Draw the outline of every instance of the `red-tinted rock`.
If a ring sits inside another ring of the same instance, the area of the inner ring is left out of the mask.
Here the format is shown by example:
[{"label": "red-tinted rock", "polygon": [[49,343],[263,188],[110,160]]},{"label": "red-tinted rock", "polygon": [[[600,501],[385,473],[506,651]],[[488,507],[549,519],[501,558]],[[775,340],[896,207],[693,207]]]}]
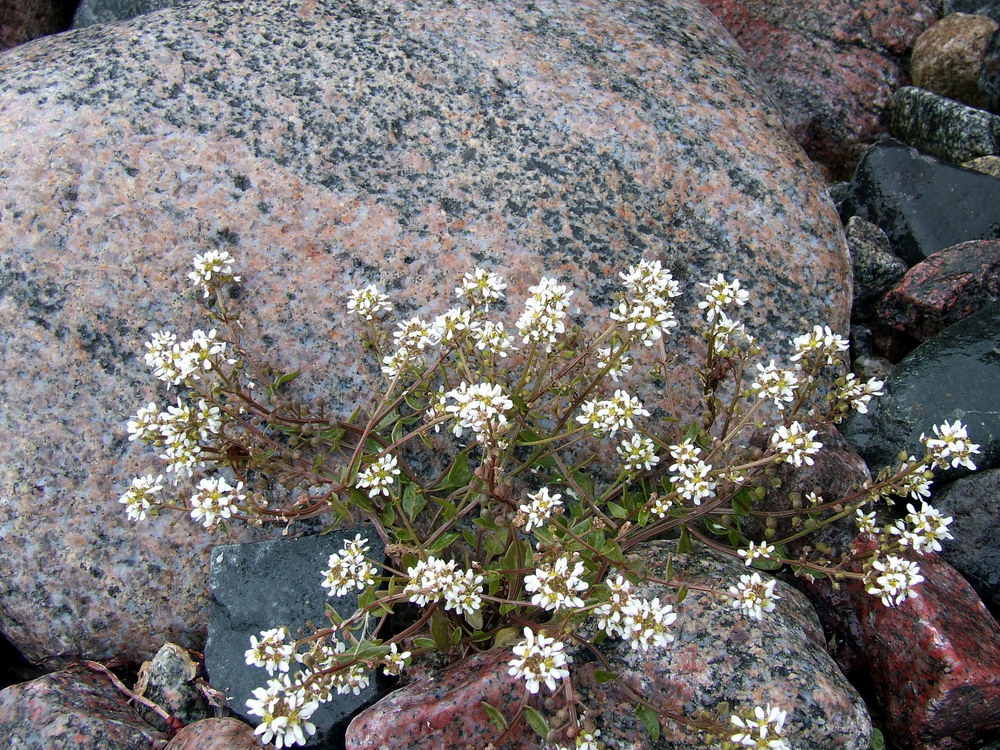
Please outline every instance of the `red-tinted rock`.
[{"label": "red-tinted rock", "polygon": [[0,692],[0,747],[27,750],[156,750],[166,745],[167,737],[143,721],[126,696],[117,690],[106,676],[81,666],[44,676],[29,682],[11,686]]},{"label": "red-tinted rock", "polygon": [[927,0],[806,0],[802,2],[783,2],[779,0],[704,0],[704,4],[716,14],[747,52],[751,62],[772,87],[787,124],[795,137],[811,157],[827,167],[834,178],[847,178],[867,144],[884,130],[881,119],[895,89],[907,80],[899,60],[922,31],[936,19],[936,4]]},{"label": "red-tinted rock", "polygon": [[915,589],[919,595],[896,607],[885,607],[877,597],[867,594],[858,581],[847,583],[836,593],[820,583],[810,587],[810,597],[826,599],[827,606],[818,607],[826,628],[844,643],[843,652],[854,652],[844,670],[858,672],[863,669],[873,680],[888,732],[895,746],[918,750],[964,750],[1000,732],[1000,628],[966,580],[940,557],[932,554],[915,557],[926,580]]},{"label": "red-tinted rock", "polygon": [[230,718],[208,718],[181,728],[167,744],[164,750],[259,750],[260,746],[254,738],[253,728],[238,720]]},{"label": "red-tinted rock", "polygon": [[970,315],[990,303],[1000,299],[1000,240],[982,240],[967,242],[936,252],[910,269],[899,283],[882,299],[876,315],[885,326],[906,333],[920,341],[927,340],[954,323]]},{"label": "red-tinted rock", "polygon": [[75,4],[72,0],[0,0],[0,51],[8,49],[40,37],[56,33],[68,29],[72,21]]}]

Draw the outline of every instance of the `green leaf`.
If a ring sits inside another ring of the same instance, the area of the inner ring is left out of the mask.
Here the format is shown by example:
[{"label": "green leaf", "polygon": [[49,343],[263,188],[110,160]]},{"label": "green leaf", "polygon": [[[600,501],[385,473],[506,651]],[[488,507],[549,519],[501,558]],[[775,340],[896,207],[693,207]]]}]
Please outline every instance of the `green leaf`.
[{"label": "green leaf", "polygon": [[705,527],[712,534],[720,536],[728,534],[728,528],[709,519],[705,519]]},{"label": "green leaf", "polygon": [[349,493],[352,503],[366,511],[373,513],[375,512],[375,507],[368,495],[357,488],[350,488]]},{"label": "green leaf", "polygon": [[650,511],[644,508],[638,512],[637,522],[640,527],[645,527],[649,521]]},{"label": "green leaf", "polygon": [[870,743],[871,750],[885,750],[885,741],[882,733],[878,728],[874,727],[872,729]]},{"label": "green leaf", "polygon": [[425,409],[425,407],[421,400],[412,392],[408,392],[404,397],[405,402],[413,411],[422,413]]},{"label": "green leaf", "polygon": [[470,613],[466,613],[465,618],[469,625],[479,632],[483,627],[483,617],[481,608]]},{"label": "green leaf", "polygon": [[464,487],[468,485],[472,478],[472,474],[469,468],[469,457],[467,452],[463,452],[456,457],[448,473],[446,480],[446,487]]},{"label": "green leaf", "polygon": [[511,402],[516,406],[519,411],[523,413],[528,411],[528,404],[521,395],[517,393],[514,393],[510,395]]},{"label": "green leaf", "polygon": [[432,649],[436,648],[435,643],[432,639],[424,637],[416,637],[413,641],[414,647],[422,649]]},{"label": "green leaf", "polygon": [[480,701],[480,704],[495,727],[501,731],[505,730],[508,726],[508,722],[500,711],[495,707],[484,701]]},{"label": "green leaf", "polygon": [[776,560],[760,558],[758,558],[752,561],[751,565],[753,568],[768,571],[780,570],[784,564]]},{"label": "green leaf", "polygon": [[426,499],[415,483],[408,483],[404,489],[402,501],[403,510],[411,521],[415,519],[420,512],[426,505]]},{"label": "green leaf", "polygon": [[458,532],[450,532],[442,535],[432,546],[428,548],[428,552],[432,553],[436,555],[448,547],[461,536]]},{"label": "green leaf", "polygon": [[677,551],[680,553],[690,553],[692,549],[691,537],[686,525],[682,525],[677,547]]},{"label": "green leaf", "polygon": [[619,519],[626,519],[629,515],[628,511],[625,507],[609,501],[608,505],[608,509],[612,517]]},{"label": "green leaf", "polygon": [[677,604],[681,604],[687,596],[689,589],[685,586],[681,586],[678,590],[676,595],[675,602]]},{"label": "green leaf", "polygon": [[452,632],[450,640],[452,644],[457,644],[461,641],[463,634],[461,627],[455,627]]},{"label": "green leaf", "polygon": [[267,386],[266,391],[268,396],[272,396],[279,391],[282,387],[296,378],[300,375],[300,370],[295,370],[295,371],[284,374]]},{"label": "green leaf", "polygon": [[524,705],[523,712],[528,723],[538,736],[544,740],[547,738],[550,731],[549,725],[540,712],[530,706]]},{"label": "green leaf", "polygon": [[443,653],[448,653],[450,649],[450,637],[448,621],[440,609],[436,609],[432,615],[430,621],[431,634],[433,639],[434,644],[439,651]]},{"label": "green leaf", "polygon": [[595,680],[599,684],[610,682],[618,677],[617,673],[601,670],[595,670],[594,675]]},{"label": "green leaf", "polygon": [[636,709],[636,714],[654,741],[658,740],[660,736],[660,721],[658,713],[644,705],[638,705]]}]

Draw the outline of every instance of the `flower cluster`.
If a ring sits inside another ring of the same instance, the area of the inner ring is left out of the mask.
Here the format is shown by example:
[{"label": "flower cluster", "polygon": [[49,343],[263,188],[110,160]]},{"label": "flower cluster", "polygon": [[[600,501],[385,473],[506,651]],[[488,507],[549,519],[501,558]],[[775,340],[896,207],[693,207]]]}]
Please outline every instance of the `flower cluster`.
[{"label": "flower cluster", "polygon": [[643,260],[626,273],[620,273],[629,294],[612,309],[609,316],[611,320],[622,324],[626,330],[645,346],[650,346],[678,323],[673,312],[673,298],[680,294],[677,282],[668,271],[662,269],[660,262]]},{"label": "flower cluster", "polygon": [[941,425],[933,427],[933,438],[921,434],[920,439],[929,455],[933,458],[934,465],[940,469],[955,468],[963,466],[971,470],[977,469],[971,456],[980,453],[978,444],[971,443],[968,438],[967,429],[960,421],[956,420],[953,424],[946,421]]},{"label": "flower cluster", "polygon": [[911,548],[918,554],[930,551],[937,552],[943,551],[939,540],[954,539],[947,528],[953,519],[942,515],[937,509],[923,501],[920,510],[916,510],[912,504],[907,504],[908,515],[903,519],[897,521],[895,525],[889,528],[889,532],[899,537],[899,542],[902,546]]},{"label": "flower cluster", "polygon": [[515,325],[523,338],[523,343],[543,344],[546,352],[551,352],[558,339],[559,335],[565,332],[565,320],[572,290],[550,278],[543,277],[538,284],[529,288],[530,296],[526,302],[524,310]]},{"label": "flower cluster", "polygon": [[503,291],[507,286],[500,276],[492,272],[477,267],[472,273],[465,273],[459,286],[455,290],[455,295],[473,307],[481,306],[488,311],[490,305],[504,298]]},{"label": "flower cluster", "polygon": [[482,601],[483,577],[472,570],[458,569],[455,560],[446,562],[431,555],[426,561],[421,560],[407,570],[409,582],[403,590],[411,602],[423,606],[431,602],[444,600],[446,609],[455,611],[459,614],[471,614],[481,609]]},{"label": "flower cluster", "polygon": [[564,644],[551,637],[536,632],[526,626],[523,631],[525,639],[513,647],[514,658],[509,661],[509,674],[524,679],[526,683],[526,689],[532,694],[536,694],[543,682],[553,693],[557,688],[556,682],[570,675],[566,666],[569,660],[564,651]]},{"label": "flower cluster", "polygon": [[276,748],[292,747],[296,745],[305,745],[308,738],[316,733],[316,726],[309,720],[319,706],[319,701],[308,699],[305,691],[293,689],[287,675],[283,675],[281,679],[268,680],[267,687],[254,689],[252,693],[253,697],[246,702],[249,714],[260,718],[260,723],[253,733],[264,743],[273,743]]},{"label": "flower cluster", "polygon": [[786,710],[768,705],[764,707],[756,706],[751,713],[733,714],[730,719],[737,730],[729,739],[739,747],[756,748],[760,750],[791,750],[790,744],[782,737],[782,733],[787,714]]},{"label": "flower cluster", "polygon": [[367,490],[369,498],[374,498],[380,495],[390,496],[390,489],[400,472],[396,458],[391,454],[386,454],[379,458],[363,470],[358,472],[356,483],[357,488]]},{"label": "flower cluster", "polygon": [[870,562],[867,569],[865,579],[866,590],[869,594],[879,597],[885,606],[897,606],[907,599],[918,596],[913,588],[924,580],[918,564],[893,555],[888,555],[883,559],[875,559]]},{"label": "flower cluster", "polygon": [[221,477],[201,479],[198,484],[198,490],[191,498],[191,518],[196,521],[201,521],[205,528],[211,528],[221,520],[231,518],[237,504],[246,499],[246,495],[241,492],[244,483],[239,481],[235,487],[229,485],[225,478]]},{"label": "flower cluster", "polygon": [[742,575],[739,582],[728,589],[731,599],[732,608],[744,610],[753,619],[762,620],[765,612],[772,612],[775,607],[775,601],[782,598],[773,591],[776,585],[776,579],[764,581],[758,571],[748,575]]},{"label": "flower cluster", "polygon": [[548,489],[544,487],[534,493],[529,493],[528,498],[530,502],[519,506],[519,510],[526,515],[525,531],[529,532],[534,528],[541,528],[545,523],[562,504],[562,495],[558,493],[551,495]]},{"label": "flower cluster", "polygon": [[236,260],[226,251],[209,251],[202,254],[196,255],[193,261],[194,270],[188,273],[188,277],[194,285],[202,287],[204,297],[208,297],[212,288],[228,282],[239,282],[241,277],[233,275],[233,267]]},{"label": "flower cluster", "polygon": [[650,439],[638,434],[633,435],[622,441],[616,449],[617,453],[623,458],[625,471],[636,472],[644,469],[648,471],[660,461],[657,455],[654,442]]},{"label": "flower cluster", "polygon": [[458,387],[445,394],[446,399],[452,401],[445,406],[445,411],[456,419],[453,428],[454,436],[461,436],[465,429],[471,429],[480,440],[484,442],[501,435],[507,423],[506,412],[513,407],[513,403],[500,385],[485,383],[470,385],[463,382]]},{"label": "flower cluster", "polygon": [[689,439],[680,444],[671,445],[668,450],[675,462],[668,467],[671,474],[671,480],[678,495],[696,505],[700,505],[703,500],[713,497],[718,484],[712,477],[713,467],[700,458],[701,449]]},{"label": "flower cluster", "polygon": [[723,315],[725,310],[734,305],[740,307],[746,304],[749,299],[749,293],[741,287],[740,280],[727,281],[723,274],[719,274],[716,278],[707,283],[700,283],[699,286],[705,287],[708,291],[705,299],[698,303],[698,308],[705,311],[706,320],[711,324],[719,316]]},{"label": "flower cluster", "polygon": [[830,327],[816,325],[811,332],[793,339],[793,345],[796,353],[791,356],[791,361],[808,360],[820,362],[829,365],[838,365],[840,361],[840,354],[847,351],[849,347],[848,341],[842,337],[833,333]]},{"label": "flower cluster", "polygon": [[609,593],[609,600],[597,608],[598,627],[610,636],[618,636],[631,642],[632,649],[647,651],[651,646],[664,647],[675,639],[667,628],[678,618],[671,604],[661,604],[659,598],[649,600],[634,596],[631,590],[631,584],[620,574],[615,580],[609,580],[605,583]]},{"label": "flower cluster", "polygon": [[385,294],[379,291],[373,283],[362,289],[356,290],[350,293],[347,305],[349,311],[367,321],[371,321],[382,311],[391,311],[392,305]]},{"label": "flower cluster", "polygon": [[572,569],[569,568],[569,558],[560,556],[552,566],[544,566],[536,569],[535,574],[526,576],[524,581],[525,591],[532,593],[531,604],[547,610],[558,610],[568,608],[583,608],[584,602],[577,594],[587,590],[590,585],[583,579],[584,564],[577,560]]},{"label": "flower cluster", "polygon": [[587,427],[596,435],[600,437],[606,435],[612,436],[620,429],[634,429],[634,418],[650,415],[638,398],[630,395],[622,389],[617,389],[611,399],[605,400],[593,400],[585,402],[582,406],[579,414],[576,418],[577,422]]},{"label": "flower cluster", "polygon": [[779,409],[783,409],[786,403],[791,403],[795,397],[795,393],[799,386],[799,381],[795,371],[777,367],[773,359],[766,367],[758,363],[756,367],[758,371],[758,375],[751,385],[751,390],[761,399],[772,399],[774,403]]},{"label": "flower cluster", "polygon": [[324,579],[321,585],[329,590],[329,596],[343,596],[353,590],[362,590],[374,584],[374,578],[377,570],[364,556],[369,550],[368,541],[357,534],[353,540],[345,540],[342,551],[329,556],[327,569],[322,571]]},{"label": "flower cluster", "polygon": [[793,422],[787,426],[780,425],[772,437],[772,443],[784,460],[799,468],[804,463],[810,465],[814,463],[812,456],[822,448],[822,444],[814,439],[817,433],[816,429],[807,431],[799,422]]},{"label": "flower cluster", "polygon": [[188,340],[178,341],[176,334],[166,331],[157,332],[145,346],[147,350],[143,360],[158,379],[167,383],[168,388],[172,385],[180,385],[189,379],[198,380],[202,374],[217,369],[221,363],[235,364],[236,360],[227,358],[228,344],[218,338],[217,329],[206,332],[196,329]]}]

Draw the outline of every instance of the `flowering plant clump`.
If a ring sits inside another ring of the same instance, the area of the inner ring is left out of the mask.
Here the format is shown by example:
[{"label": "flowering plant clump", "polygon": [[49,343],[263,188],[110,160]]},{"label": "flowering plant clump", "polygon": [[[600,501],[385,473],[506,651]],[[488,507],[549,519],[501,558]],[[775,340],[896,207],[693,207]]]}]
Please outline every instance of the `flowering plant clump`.
[{"label": "flowering plant clump", "polygon": [[[344,620],[329,607],[330,626],[294,636],[284,627],[251,637],[245,662],[267,671],[247,708],[261,720],[256,734],[280,748],[305,743],[314,730],[311,714],[334,695],[361,692],[375,669],[397,676],[413,658],[432,649],[457,657],[492,646],[510,648],[508,670],[529,693],[560,693],[566,708],[547,717],[523,703],[512,717],[483,703],[501,738],[522,718],[554,747],[603,748],[589,710],[580,715],[572,683],[573,647],[597,650],[602,638],[620,639],[639,651],[669,648],[688,586],[681,580],[656,580],[670,593],[647,600],[636,589],[647,577],[627,555],[651,539],[673,534],[682,553],[702,544],[732,555],[753,570],[704,590],[741,617],[764,620],[776,607],[775,581],[759,573],[788,565],[796,575],[858,580],[888,607],[919,594],[919,554],[940,549],[950,520],[927,503],[933,468],[971,467],[978,450],[959,421],[935,426],[921,457],[909,456],[844,497],[826,500],[810,492],[809,502],[781,511],[807,527],[782,536],[771,523],[754,532],[777,465],[808,466],[822,450],[818,426],[867,409],[884,384],[840,375],[848,342],[823,325],[791,340],[788,362],[758,361],[763,352],[736,316],[750,297],[739,281],[719,276],[695,288],[704,292],[695,329],[705,344],[705,364],[698,371],[704,410],[688,423],[659,418],[622,381],[643,362],[662,376],[668,364],[664,341],[679,324],[673,307],[681,286],[658,260],[644,260],[620,274],[623,284],[603,329],[586,339],[570,318],[574,291],[556,278],[540,278],[512,324],[488,317],[492,307],[504,307],[506,282],[481,267],[464,274],[455,291],[457,306],[428,321],[415,316],[391,326],[392,301],[372,283],[349,294],[344,308],[356,318],[384,379],[378,398],[345,420],[297,403],[281,393],[299,373],[276,374],[249,353],[225,288],[239,280],[228,252],[198,255],[190,279],[207,303],[213,327],[182,341],[173,331],[158,331],[146,345],[145,362],[174,395],[167,408],[147,403],[128,422],[129,439],[152,446],[166,463],[165,473],[134,478],[120,501],[133,522],[170,510],[185,513],[208,530],[225,530],[236,521],[260,526],[322,516],[334,527],[367,520],[372,530],[346,541],[315,579],[331,598],[357,594],[357,612]],[[660,720],[678,721],[721,747],[788,747],[783,732],[790,707],[751,706],[688,717],[619,683],[649,731],[658,736]],[[828,559],[809,547],[795,554],[793,541],[840,519],[851,519],[875,544]],[[247,475],[267,474],[302,494],[284,506],[272,506]],[[876,509],[908,497],[906,518],[880,529]],[[443,470],[417,470],[424,449],[435,458],[451,450]],[[419,612],[401,630],[392,615],[403,605]],[[375,533],[386,544],[387,560],[369,556]]]}]

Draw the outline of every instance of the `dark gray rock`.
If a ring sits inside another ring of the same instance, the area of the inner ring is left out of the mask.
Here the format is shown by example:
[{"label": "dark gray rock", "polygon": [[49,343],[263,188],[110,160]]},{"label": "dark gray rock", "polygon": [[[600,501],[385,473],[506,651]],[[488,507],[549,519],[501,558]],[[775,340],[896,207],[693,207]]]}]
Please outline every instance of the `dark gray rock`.
[{"label": "dark gray rock", "polygon": [[164,8],[175,6],[190,0],[81,0],[73,18],[72,28],[78,29],[97,24],[109,23],[127,19]]},{"label": "dark gray rock", "polygon": [[913,87],[904,87],[895,92],[889,110],[890,130],[894,136],[920,151],[956,164],[979,157],[1000,153],[1000,117],[928,91]]},{"label": "dark gray rock", "polygon": [[76,666],[0,690],[0,748],[16,750],[158,750],[166,744],[168,736],[145,722],[123,693],[116,688],[107,676],[83,666]]},{"label": "dark gray rock", "polygon": [[897,281],[904,276],[907,270],[907,264],[892,252],[888,238],[882,229],[861,217],[855,216],[847,220],[846,235],[852,261],[854,292],[852,311],[852,320],[870,318],[874,312],[874,306]]},{"label": "dark gray rock", "polygon": [[983,15],[992,18],[1000,24],[1000,0],[944,0],[942,8],[942,15],[947,15],[955,13],[961,13],[973,15]]},{"label": "dark gray rock", "polygon": [[1000,504],[1000,469],[978,473],[958,480],[933,493],[933,503],[941,512],[954,518],[949,530],[955,538],[943,542],[941,555],[965,577],[995,614],[1000,614]]},{"label": "dark gray rock", "polygon": [[[355,613],[357,595],[330,598],[321,584],[329,556],[341,550],[345,539],[353,539],[357,532],[369,539],[371,559],[380,560],[385,555],[381,540],[371,527],[337,530],[327,535],[250,544],[221,545],[212,550],[210,583],[212,604],[208,639],[205,650],[206,667],[211,685],[226,695],[229,708],[253,725],[259,720],[248,713],[246,703],[256,688],[265,686],[268,679],[266,670],[245,664],[245,653],[250,646],[250,638],[265,630],[286,626],[293,638],[311,634],[315,628],[328,626],[325,608],[329,603],[344,619]],[[308,747],[328,747],[353,714],[373,701],[377,697],[376,680],[373,674],[371,684],[358,695],[336,695],[332,701],[322,704],[311,717],[318,731]]]},{"label": "dark gray rock", "polygon": [[[168,643],[163,646],[152,660],[142,665],[135,691],[160,706],[183,724],[188,724],[210,717],[211,711],[205,698],[194,682],[199,670],[198,665],[191,657],[187,650],[175,644]],[[146,721],[167,732],[166,722],[152,710],[140,704],[137,708]]]},{"label": "dark gray rock", "polygon": [[986,108],[995,113],[1000,114],[1000,32],[992,37],[984,54],[980,70],[978,83],[979,93]]},{"label": "dark gray rock", "polygon": [[[950,327],[914,350],[895,367],[885,385],[885,395],[873,401],[868,414],[855,414],[846,424],[843,431],[865,460],[873,473],[884,466],[897,464],[897,454],[902,451],[919,456],[924,453],[919,438],[922,433],[930,434],[933,426],[946,421],[961,420],[967,427],[970,440],[980,445],[982,454],[974,460],[979,469],[993,468],[1000,463],[1000,356],[996,333],[1000,328],[1000,304],[993,304]],[[938,472],[938,482],[968,474],[970,470],[961,467]]]},{"label": "dark gray rock", "polygon": [[992,239],[1000,237],[1000,180],[987,175],[944,163],[892,139],[886,139],[871,147],[861,160],[852,181],[851,192],[842,209],[845,218],[856,215],[871,221],[886,232],[895,253],[912,266],[936,251],[973,239]]}]

